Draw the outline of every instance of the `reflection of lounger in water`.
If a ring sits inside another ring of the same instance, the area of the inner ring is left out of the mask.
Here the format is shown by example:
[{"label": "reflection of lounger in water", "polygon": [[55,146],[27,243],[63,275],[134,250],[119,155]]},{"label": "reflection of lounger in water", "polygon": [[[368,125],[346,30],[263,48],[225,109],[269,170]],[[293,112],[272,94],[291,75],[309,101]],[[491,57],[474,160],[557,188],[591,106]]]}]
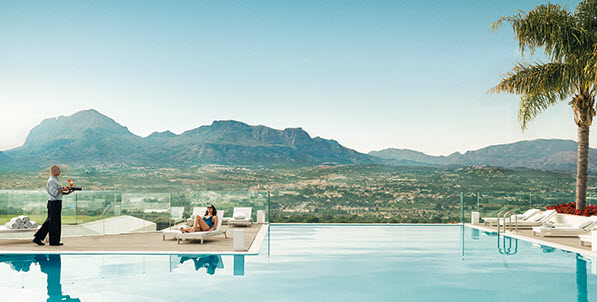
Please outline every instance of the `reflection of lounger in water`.
[{"label": "reflection of lounger in water", "polygon": [[28,272],[32,264],[37,263],[33,255],[0,255],[0,262],[8,264],[14,271],[21,272]]},{"label": "reflection of lounger in water", "polygon": [[200,268],[205,267],[208,274],[213,275],[215,272],[216,268],[223,268],[223,263],[220,255],[206,255],[204,256],[199,256],[191,257],[185,256],[181,257],[180,262],[181,264],[189,260],[193,260],[195,266],[195,270],[199,270]]},{"label": "reflection of lounger in water", "polygon": [[14,270],[18,272],[22,271],[27,272],[30,270],[31,264],[37,263],[40,267],[41,272],[47,275],[47,291],[48,297],[47,301],[81,301],[77,298],[72,298],[68,295],[62,295],[61,276],[61,256],[56,254],[48,255],[43,255],[37,254],[35,255],[0,255],[0,261],[9,265]]}]

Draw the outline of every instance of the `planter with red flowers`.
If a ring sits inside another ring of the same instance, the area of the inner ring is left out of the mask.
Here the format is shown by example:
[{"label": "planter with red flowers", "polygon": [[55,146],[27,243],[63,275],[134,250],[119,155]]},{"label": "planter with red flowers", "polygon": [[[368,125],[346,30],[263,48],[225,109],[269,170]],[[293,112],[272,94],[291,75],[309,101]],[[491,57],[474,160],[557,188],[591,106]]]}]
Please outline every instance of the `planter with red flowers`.
[{"label": "planter with red flowers", "polygon": [[575,201],[570,203],[564,204],[559,204],[552,206],[547,206],[546,209],[549,210],[555,209],[557,213],[567,214],[581,216],[590,216],[597,215],[597,206],[595,205],[587,205],[585,209],[583,210],[578,210],[576,209],[576,205]]}]

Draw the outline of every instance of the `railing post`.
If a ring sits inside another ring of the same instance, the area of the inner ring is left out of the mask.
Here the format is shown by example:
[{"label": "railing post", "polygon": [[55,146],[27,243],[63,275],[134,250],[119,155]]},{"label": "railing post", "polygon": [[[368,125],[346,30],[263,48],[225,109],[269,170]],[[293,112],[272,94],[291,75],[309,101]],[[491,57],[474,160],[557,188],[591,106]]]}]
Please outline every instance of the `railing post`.
[{"label": "railing post", "polygon": [[267,222],[268,224],[271,223],[270,218],[270,210],[271,212],[270,203],[270,191],[267,191]]},{"label": "railing post", "polygon": [[479,193],[477,193],[477,210],[479,210],[480,204],[480,200]]},{"label": "railing post", "polygon": [[464,224],[464,194],[462,191],[460,197],[461,214],[461,224]]}]

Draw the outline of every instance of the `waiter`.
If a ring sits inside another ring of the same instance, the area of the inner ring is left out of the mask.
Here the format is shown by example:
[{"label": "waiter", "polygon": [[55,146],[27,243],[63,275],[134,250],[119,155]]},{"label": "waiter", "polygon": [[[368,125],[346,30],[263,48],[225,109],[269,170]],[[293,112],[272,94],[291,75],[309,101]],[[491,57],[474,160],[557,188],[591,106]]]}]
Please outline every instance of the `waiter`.
[{"label": "waiter", "polygon": [[51,246],[59,246],[64,244],[60,243],[61,229],[62,196],[70,194],[72,192],[69,188],[61,186],[57,178],[61,173],[60,168],[56,165],[51,166],[51,175],[47,182],[47,192],[49,196],[48,205],[47,203],[48,213],[47,218],[39,230],[35,233],[33,242],[40,246],[45,245],[42,241],[49,232],[49,242]]}]

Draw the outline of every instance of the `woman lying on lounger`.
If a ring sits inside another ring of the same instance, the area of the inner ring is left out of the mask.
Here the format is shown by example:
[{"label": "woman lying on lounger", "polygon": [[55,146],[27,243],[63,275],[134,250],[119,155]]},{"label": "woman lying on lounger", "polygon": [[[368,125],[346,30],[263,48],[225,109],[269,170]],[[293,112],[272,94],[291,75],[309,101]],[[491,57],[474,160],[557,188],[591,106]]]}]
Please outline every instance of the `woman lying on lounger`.
[{"label": "woman lying on lounger", "polygon": [[209,205],[203,217],[196,215],[195,218],[194,224],[192,227],[188,228],[181,227],[180,230],[183,233],[195,232],[206,231],[214,231],[218,223],[217,219],[217,210],[213,205]]}]

